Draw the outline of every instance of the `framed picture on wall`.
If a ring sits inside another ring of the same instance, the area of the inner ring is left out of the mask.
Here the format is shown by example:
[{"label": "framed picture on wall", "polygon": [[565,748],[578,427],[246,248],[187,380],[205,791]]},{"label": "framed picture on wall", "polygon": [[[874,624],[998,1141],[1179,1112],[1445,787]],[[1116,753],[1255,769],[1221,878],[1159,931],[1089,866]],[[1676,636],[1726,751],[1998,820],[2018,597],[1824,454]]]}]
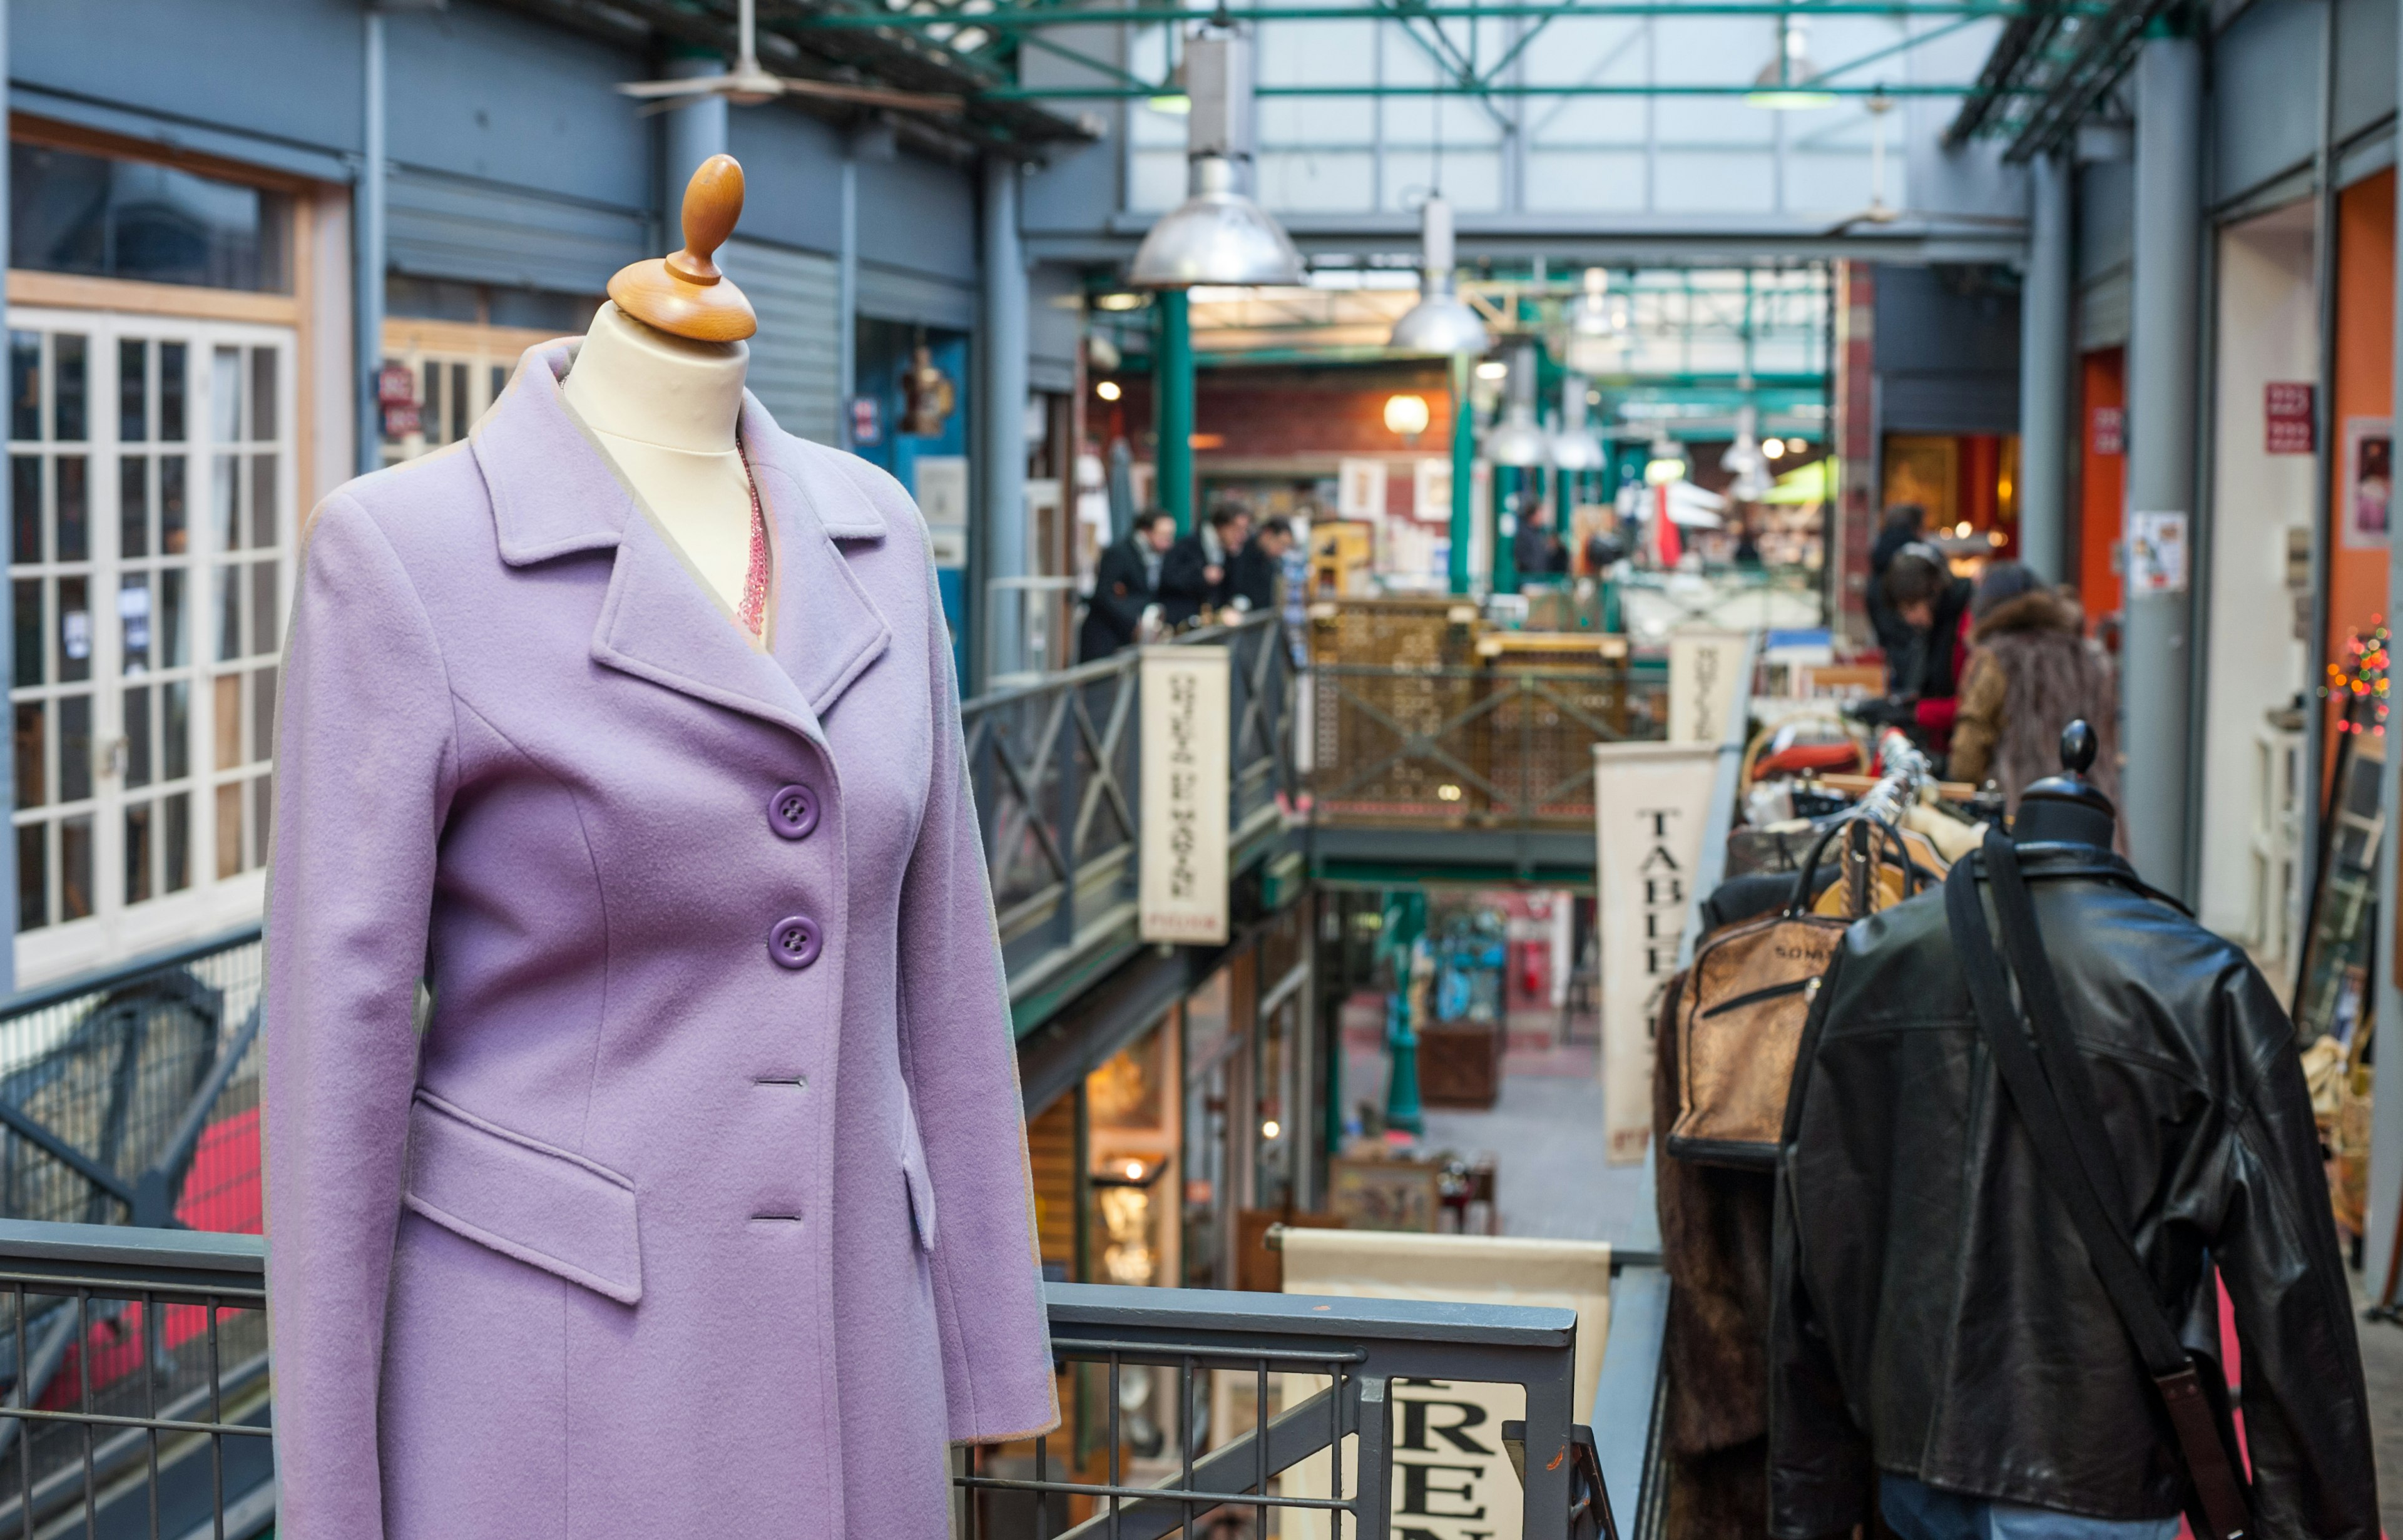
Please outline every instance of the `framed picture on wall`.
[{"label": "framed picture on wall", "polygon": [[2347,418],[2345,423],[2340,539],[2346,549],[2382,549],[2387,548],[2392,489],[2393,431],[2391,418]]}]

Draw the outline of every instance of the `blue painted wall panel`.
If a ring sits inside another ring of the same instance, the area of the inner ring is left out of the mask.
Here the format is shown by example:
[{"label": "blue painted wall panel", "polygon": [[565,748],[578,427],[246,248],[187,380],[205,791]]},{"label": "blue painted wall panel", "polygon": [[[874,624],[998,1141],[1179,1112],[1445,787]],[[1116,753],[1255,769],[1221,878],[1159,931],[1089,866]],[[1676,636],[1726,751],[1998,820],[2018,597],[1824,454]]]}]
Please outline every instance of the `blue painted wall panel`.
[{"label": "blue painted wall panel", "polygon": [[[14,79],[67,93],[315,146],[355,152],[361,142],[359,94],[364,28],[357,0],[18,0],[9,6],[11,70]],[[274,89],[262,89],[260,71],[273,68]]]},{"label": "blue painted wall panel", "polygon": [[2214,121],[2213,201],[2230,199],[2311,159],[2318,139],[2324,28],[2327,0],[2279,0],[2249,7],[2215,39],[2212,53],[2215,80],[2210,107]]},{"label": "blue painted wall panel", "polygon": [[616,83],[647,77],[651,69],[645,56],[483,7],[462,5],[442,12],[393,15],[386,20],[390,151],[396,163],[540,190],[549,196],[646,211],[656,205],[657,119],[637,117],[637,104],[613,90]]},{"label": "blue painted wall panel", "polygon": [[859,255],[863,260],[970,284],[977,280],[977,202],[972,171],[942,165],[904,153],[893,160],[864,165],[859,179]]},{"label": "blue painted wall panel", "polygon": [[[841,137],[833,127],[788,108],[767,105],[730,110],[729,149],[744,167],[747,198],[741,227],[743,235],[801,249],[837,255],[840,251]],[[869,176],[861,178],[862,201],[873,196]]]}]

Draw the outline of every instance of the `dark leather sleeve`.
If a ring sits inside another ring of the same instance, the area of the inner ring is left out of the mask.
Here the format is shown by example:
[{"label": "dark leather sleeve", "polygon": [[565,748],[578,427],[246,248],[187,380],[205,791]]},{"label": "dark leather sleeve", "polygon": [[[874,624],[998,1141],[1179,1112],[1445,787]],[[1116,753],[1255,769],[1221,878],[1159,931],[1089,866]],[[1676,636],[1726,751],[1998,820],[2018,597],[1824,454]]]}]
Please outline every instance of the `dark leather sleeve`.
[{"label": "dark leather sleeve", "polygon": [[[1786,1164],[1782,1161],[1777,1176],[1772,1239],[1768,1362],[1769,1532],[1774,1540],[1807,1540],[1848,1531],[1867,1519],[1875,1503],[1875,1472],[1868,1439],[1855,1425],[1839,1377],[1835,1358],[1808,1286]],[[1815,1020],[1804,1034],[1788,1110],[1786,1143],[1790,1149],[1808,1091],[1818,1035]],[[1820,988],[1829,1007],[1840,998],[1843,951],[1840,948]]]},{"label": "dark leather sleeve", "polygon": [[1205,576],[1206,557],[1199,540],[1188,536],[1173,545],[1163,558],[1160,580],[1160,595],[1200,603],[1212,602],[1217,595]]},{"label": "dark leather sleeve", "polygon": [[2310,1103],[2290,1026],[2269,987],[2249,965],[2234,970],[2217,992],[2217,1008],[2236,1014],[2223,1041],[2259,1046],[2227,1149],[2227,1200],[2214,1242],[2214,1257],[2229,1298],[2242,1349],[2242,1406],[2260,1534],[2326,1540],[2371,1540],[2381,1533],[2362,1364]]},{"label": "dark leather sleeve", "polygon": [[1091,604],[1104,615],[1112,632],[1122,642],[1133,639],[1143,608],[1151,600],[1139,558],[1122,545],[1110,547],[1098,566]]}]

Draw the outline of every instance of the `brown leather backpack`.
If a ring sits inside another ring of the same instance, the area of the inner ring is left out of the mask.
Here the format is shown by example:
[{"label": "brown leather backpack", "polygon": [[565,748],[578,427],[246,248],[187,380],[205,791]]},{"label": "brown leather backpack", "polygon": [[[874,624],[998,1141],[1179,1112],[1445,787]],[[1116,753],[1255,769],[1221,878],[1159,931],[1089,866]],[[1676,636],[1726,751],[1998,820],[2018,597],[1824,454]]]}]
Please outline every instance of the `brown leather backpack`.
[{"label": "brown leather backpack", "polygon": [[[1839,823],[1821,834],[1798,873],[1793,896],[1779,912],[1725,928],[1702,940],[1691,964],[1678,1023],[1679,1111],[1666,1139],[1668,1154],[1700,1163],[1750,1168],[1773,1167],[1802,1030],[1822,977],[1856,909],[1877,909],[1896,891],[1879,879],[1893,874],[1906,895],[1917,887],[1921,875],[1891,825],[1856,816]],[[1828,889],[1840,913],[1813,912],[1813,876],[1827,846],[1840,833],[1848,836],[1843,856],[1860,878]]]}]

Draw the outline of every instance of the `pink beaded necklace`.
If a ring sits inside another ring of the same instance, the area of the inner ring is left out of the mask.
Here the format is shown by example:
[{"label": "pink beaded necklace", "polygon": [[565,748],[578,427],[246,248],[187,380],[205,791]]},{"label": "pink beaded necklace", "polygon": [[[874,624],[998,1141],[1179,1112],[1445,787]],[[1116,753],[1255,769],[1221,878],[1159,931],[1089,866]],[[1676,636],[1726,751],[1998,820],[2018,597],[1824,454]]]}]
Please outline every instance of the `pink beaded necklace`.
[{"label": "pink beaded necklace", "polygon": [[738,452],[742,453],[750,498],[752,516],[748,565],[743,592],[737,613],[738,621],[756,640],[763,637],[770,582],[770,555],[763,508],[755,476],[751,470],[746,451],[738,442]]}]

